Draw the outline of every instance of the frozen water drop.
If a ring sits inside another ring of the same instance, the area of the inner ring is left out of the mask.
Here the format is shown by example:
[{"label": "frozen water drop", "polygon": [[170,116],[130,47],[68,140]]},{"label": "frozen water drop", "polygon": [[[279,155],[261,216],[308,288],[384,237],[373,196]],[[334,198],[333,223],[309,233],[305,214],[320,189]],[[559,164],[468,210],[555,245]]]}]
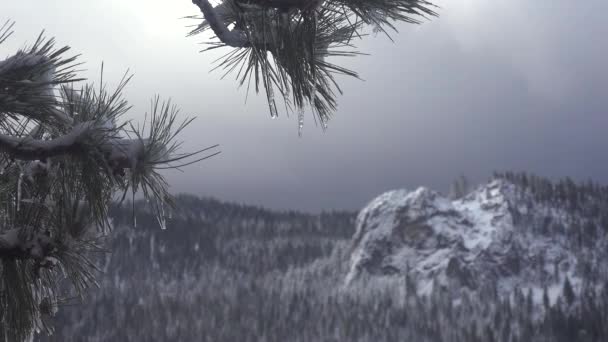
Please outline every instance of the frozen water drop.
[{"label": "frozen water drop", "polygon": [[135,228],[137,227],[137,223],[135,207],[135,191],[133,188],[132,195],[132,212],[133,228]]},{"label": "frozen water drop", "polygon": [[157,214],[157,220],[161,229],[162,230],[166,230],[166,219],[164,207],[164,203],[161,202],[159,206],[158,207],[159,212]]},{"label": "frozen water drop", "polygon": [[274,119],[278,117],[278,113],[276,104],[275,99],[274,90],[270,80],[268,78],[265,85],[267,94],[267,99],[271,116]]},{"label": "frozen water drop", "polygon": [[23,174],[22,171],[19,175],[17,186],[17,198],[16,211],[18,211],[20,210],[20,206],[22,195],[22,186]]},{"label": "frozen water drop", "polygon": [[161,230],[166,230],[167,226],[166,228],[166,219],[162,214],[159,218],[159,225]]},{"label": "frozen water drop", "polygon": [[277,107],[276,109],[276,104],[274,102],[269,105],[272,119],[276,119],[278,116]]},{"label": "frozen water drop", "polygon": [[304,122],[304,108],[302,107],[301,106],[298,110],[298,134],[301,138],[303,132]]}]

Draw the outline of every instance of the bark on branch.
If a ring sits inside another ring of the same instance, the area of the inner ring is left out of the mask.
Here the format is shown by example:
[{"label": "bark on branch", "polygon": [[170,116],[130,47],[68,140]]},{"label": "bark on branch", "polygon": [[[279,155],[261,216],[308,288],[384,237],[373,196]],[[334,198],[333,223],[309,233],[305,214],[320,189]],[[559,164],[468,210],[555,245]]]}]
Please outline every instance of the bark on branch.
[{"label": "bark on branch", "polygon": [[[305,11],[309,11],[322,3],[322,0],[267,0],[257,1],[261,9],[268,8],[280,9],[284,14],[280,22],[269,22],[265,24],[267,28],[272,27],[265,32],[251,32],[248,34],[243,30],[236,28],[229,30],[222,15],[229,11],[226,2],[214,7],[210,4],[208,0],[192,0],[193,3],[198,6],[205,18],[205,21],[213,31],[219,40],[228,46],[238,48],[242,48],[255,46],[261,48],[272,51],[283,45],[280,42],[281,38],[276,34],[289,27],[289,19],[287,15],[287,10],[296,8]],[[314,11],[311,12],[314,16]]]},{"label": "bark on branch", "polygon": [[0,134],[0,151],[7,153],[16,159],[25,160],[41,160],[60,155],[77,152],[81,148],[84,141],[92,133],[94,126],[91,122],[75,125],[70,132],[57,138],[49,140],[43,140],[35,139],[30,136],[18,137]]},{"label": "bark on branch", "polygon": [[198,6],[213,31],[220,41],[229,46],[238,48],[241,47],[247,47],[251,45],[245,33],[238,29],[229,30],[220,14],[215,10],[208,0],[192,0],[193,4]]}]

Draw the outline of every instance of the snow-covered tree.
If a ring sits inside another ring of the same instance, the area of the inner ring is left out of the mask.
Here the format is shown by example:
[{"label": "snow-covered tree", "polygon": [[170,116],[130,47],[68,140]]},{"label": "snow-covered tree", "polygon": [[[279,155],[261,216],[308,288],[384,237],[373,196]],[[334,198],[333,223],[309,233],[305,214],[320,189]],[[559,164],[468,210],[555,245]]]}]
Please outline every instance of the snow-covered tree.
[{"label": "snow-covered tree", "polygon": [[[90,252],[101,251],[101,240],[108,230],[108,207],[116,194],[141,192],[148,200],[162,228],[165,220],[164,207],[173,205],[166,183],[159,170],[177,167],[205,158],[207,149],[190,153],[181,153],[176,137],[192,119],[179,119],[176,107],[155,97],[145,125],[137,126],[121,119],[130,107],[120,94],[130,77],[125,77],[114,91],[109,91],[102,82],[97,86],[82,83],[75,73],[76,57],[65,57],[69,47],[55,48],[53,40],[40,36],[32,46],[21,50],[0,62],[0,336],[0,340],[19,341],[26,339],[35,330],[49,330],[48,317],[71,296],[78,295],[95,283],[95,266]],[[0,30],[0,44],[11,35],[12,24],[7,22]]]}]

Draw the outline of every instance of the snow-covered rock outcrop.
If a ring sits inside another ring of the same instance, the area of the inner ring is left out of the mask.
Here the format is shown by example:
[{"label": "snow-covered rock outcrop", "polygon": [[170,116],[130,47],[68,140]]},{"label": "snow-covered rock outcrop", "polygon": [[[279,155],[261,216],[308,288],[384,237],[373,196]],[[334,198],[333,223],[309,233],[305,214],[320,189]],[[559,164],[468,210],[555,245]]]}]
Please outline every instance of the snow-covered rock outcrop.
[{"label": "snow-covered rock outcrop", "polygon": [[505,294],[517,287],[541,291],[545,286],[552,292],[559,289],[567,276],[575,287],[580,286],[582,274],[604,273],[608,260],[602,256],[606,250],[606,242],[601,239],[582,244],[580,236],[592,230],[581,228],[596,224],[595,220],[567,210],[562,205],[537,200],[531,193],[503,179],[495,179],[458,200],[451,200],[432,190],[421,188],[414,191],[398,190],[384,193],[369,203],[358,215],[356,232],[353,241],[350,270],[346,279],[348,285],[365,274],[375,276],[407,276],[415,281],[418,294],[428,293],[438,286],[457,290],[465,287],[474,290],[488,285]]}]

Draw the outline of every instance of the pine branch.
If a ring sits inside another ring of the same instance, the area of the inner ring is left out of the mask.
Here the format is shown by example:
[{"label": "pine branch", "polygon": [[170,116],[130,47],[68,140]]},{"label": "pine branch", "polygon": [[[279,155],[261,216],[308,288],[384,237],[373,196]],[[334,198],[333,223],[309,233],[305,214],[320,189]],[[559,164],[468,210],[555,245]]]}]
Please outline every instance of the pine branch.
[{"label": "pine branch", "polygon": [[47,140],[35,139],[29,136],[19,137],[4,134],[0,134],[0,151],[7,153],[13,158],[21,160],[42,160],[61,155],[82,153],[87,151],[84,144],[93,134],[95,130],[100,128],[94,126],[95,122],[87,122],[81,124],[75,125],[69,133],[54,139]]},{"label": "pine branch", "polygon": [[54,49],[54,39],[46,40],[41,34],[32,47],[22,50],[0,62],[0,113],[11,118],[21,116],[52,125],[69,125],[73,119],[57,109],[59,101],[53,90],[57,85],[81,80],[75,77],[74,72],[76,57],[63,58],[69,47]]},{"label": "pine branch", "polygon": [[211,42],[207,50],[225,46],[237,48],[224,56],[220,66],[228,73],[235,72],[240,85],[254,83],[256,93],[261,86],[265,91],[272,118],[278,115],[275,93],[283,100],[287,111],[294,109],[298,112],[299,124],[301,129],[304,107],[309,106],[324,128],[337,106],[336,96],[341,91],[333,75],[340,74],[357,77],[356,73],[337,64],[326,62],[326,57],[337,56],[341,57],[357,55],[352,44],[353,39],[365,36],[363,30],[367,27],[386,33],[386,27],[396,31],[395,22],[418,24],[422,19],[438,15],[433,10],[434,5],[426,0],[224,0],[215,8],[206,0],[193,0],[203,14],[204,20],[188,35],[196,35],[210,28],[216,35],[220,42]]},{"label": "pine branch", "polygon": [[199,7],[209,25],[220,41],[229,46],[234,47],[246,47],[250,45],[248,40],[244,32],[238,29],[229,30],[224,22],[222,17],[213,7],[208,0],[192,0],[193,4]]},{"label": "pine branch", "polygon": [[[63,279],[67,277],[78,295],[95,283],[96,266],[90,255],[101,250],[100,237],[107,233],[109,227],[108,208],[116,192],[141,189],[153,207],[164,227],[164,205],[172,203],[167,183],[158,170],[183,167],[210,156],[199,157],[206,149],[190,153],[179,153],[181,143],[175,138],[192,120],[178,121],[176,107],[167,102],[160,105],[158,97],[154,99],[149,129],[133,129],[134,137],[129,136],[129,121],[120,124],[121,117],[131,108],[121,94],[130,77],[127,72],[114,91],[108,91],[102,79],[100,86],[86,85],[76,90],[74,74],[75,57],[64,59],[63,55],[68,48],[53,49],[53,40],[44,40],[41,35],[32,47],[22,50],[0,62],[0,217],[0,320],[0,340],[21,341],[29,338],[34,330],[49,332],[51,328],[43,319],[64,295]],[[0,29],[0,43],[10,36],[12,24],[8,23]],[[238,38],[238,32],[223,31],[219,26],[219,32],[229,39]]]}]

